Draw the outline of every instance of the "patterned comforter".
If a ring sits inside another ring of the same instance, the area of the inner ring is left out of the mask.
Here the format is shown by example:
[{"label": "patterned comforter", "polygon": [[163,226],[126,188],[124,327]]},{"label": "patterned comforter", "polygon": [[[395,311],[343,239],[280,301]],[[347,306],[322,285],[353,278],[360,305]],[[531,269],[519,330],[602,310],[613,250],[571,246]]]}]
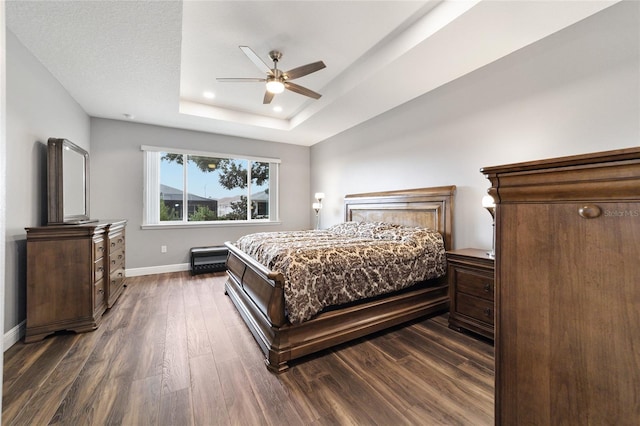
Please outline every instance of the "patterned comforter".
[{"label": "patterned comforter", "polygon": [[371,223],[345,222],[325,230],[257,233],[240,238],[236,246],[272,271],[281,272],[285,279],[285,304],[289,321],[294,324],[310,319],[325,308],[391,292],[408,287],[418,282],[444,275],[446,268],[444,244],[441,234],[429,229],[410,227],[378,222]]}]

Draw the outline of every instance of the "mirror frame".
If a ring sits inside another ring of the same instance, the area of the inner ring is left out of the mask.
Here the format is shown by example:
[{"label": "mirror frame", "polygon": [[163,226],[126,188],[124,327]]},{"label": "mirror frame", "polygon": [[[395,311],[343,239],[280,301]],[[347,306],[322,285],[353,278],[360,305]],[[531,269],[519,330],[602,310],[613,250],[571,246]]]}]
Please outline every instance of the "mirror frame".
[{"label": "mirror frame", "polygon": [[[89,209],[89,156],[88,152],[66,139],[54,138],[48,138],[48,145],[47,193],[48,211],[48,225],[71,224],[76,224],[90,222]],[[69,149],[78,153],[84,157],[84,214],[79,214],[65,215],[64,210],[64,184],[63,180],[64,162],[64,158],[63,154],[65,149]]]}]

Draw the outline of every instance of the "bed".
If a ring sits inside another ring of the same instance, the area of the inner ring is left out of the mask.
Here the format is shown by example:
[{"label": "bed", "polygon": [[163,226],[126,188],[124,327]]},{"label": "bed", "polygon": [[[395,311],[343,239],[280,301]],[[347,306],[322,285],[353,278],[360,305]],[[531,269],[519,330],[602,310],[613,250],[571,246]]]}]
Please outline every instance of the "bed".
[{"label": "bed", "polygon": [[[267,367],[276,374],[286,371],[290,361],[348,341],[422,317],[434,316],[447,311],[449,307],[447,279],[444,275],[417,283],[398,291],[326,308],[311,318],[303,321],[289,321],[285,300],[285,278],[281,272],[271,270],[237,247],[235,243],[225,242],[229,252],[227,260],[228,279],[225,284],[225,290],[258,343],[264,354]],[[452,230],[454,186],[439,187],[349,195],[345,196],[345,222],[370,223],[375,222],[429,228],[440,233],[446,250],[452,249]]]}]

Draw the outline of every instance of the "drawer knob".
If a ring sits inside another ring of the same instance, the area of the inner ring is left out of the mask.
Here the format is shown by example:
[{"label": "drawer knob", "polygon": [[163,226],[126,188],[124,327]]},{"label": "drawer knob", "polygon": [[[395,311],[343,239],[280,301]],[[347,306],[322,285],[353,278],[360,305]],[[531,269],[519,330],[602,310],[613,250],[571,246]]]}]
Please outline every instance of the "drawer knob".
[{"label": "drawer knob", "polygon": [[486,283],[483,288],[484,291],[488,293],[491,289],[491,285],[488,283]]},{"label": "drawer knob", "polygon": [[590,204],[591,205],[585,205],[581,206],[578,210],[579,215],[584,218],[587,219],[591,219],[599,217],[602,213],[602,211],[599,206]]},{"label": "drawer knob", "polygon": [[485,316],[490,317],[491,317],[492,313],[492,310],[489,308],[485,308],[484,311]]}]

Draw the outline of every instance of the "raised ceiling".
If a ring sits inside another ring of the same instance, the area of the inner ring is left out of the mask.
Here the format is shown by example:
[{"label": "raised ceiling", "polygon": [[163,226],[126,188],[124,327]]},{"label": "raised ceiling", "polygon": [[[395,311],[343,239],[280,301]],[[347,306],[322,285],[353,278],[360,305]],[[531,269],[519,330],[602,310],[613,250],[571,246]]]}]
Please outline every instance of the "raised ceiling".
[{"label": "raised ceiling", "polygon": [[[455,1],[16,1],[6,1],[7,26],[65,88],[90,116],[123,120],[127,114],[138,122],[310,146],[411,100],[585,18],[617,2],[592,0],[544,1]],[[263,83],[218,83],[216,77],[264,77],[237,46],[248,45],[269,64],[268,52],[275,49],[284,53],[278,67],[285,70],[322,59],[327,68],[294,81],[324,95],[318,101],[290,92],[277,95],[271,105],[262,105]],[[203,97],[205,90],[215,93],[213,100]],[[282,112],[273,111],[273,106],[281,106]]]}]

